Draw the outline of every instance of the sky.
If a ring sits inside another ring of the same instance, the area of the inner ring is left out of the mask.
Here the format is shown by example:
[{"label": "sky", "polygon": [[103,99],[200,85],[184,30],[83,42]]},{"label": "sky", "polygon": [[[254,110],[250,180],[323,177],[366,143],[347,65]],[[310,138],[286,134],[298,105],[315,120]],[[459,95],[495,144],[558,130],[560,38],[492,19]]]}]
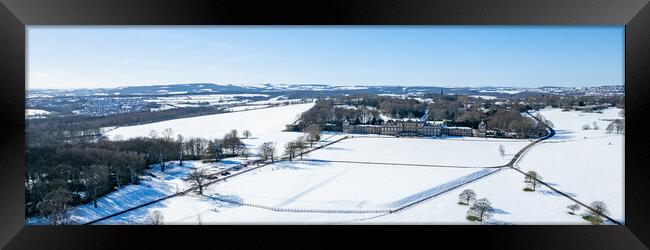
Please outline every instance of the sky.
[{"label": "sky", "polygon": [[525,87],[558,86],[578,87],[610,85],[622,85],[624,81],[624,26],[317,26],[53,26],[29,26],[27,34],[27,89],[102,88],[164,84],[193,83],[210,83],[239,85],[286,84],[375,85],[431,86],[450,87]]}]

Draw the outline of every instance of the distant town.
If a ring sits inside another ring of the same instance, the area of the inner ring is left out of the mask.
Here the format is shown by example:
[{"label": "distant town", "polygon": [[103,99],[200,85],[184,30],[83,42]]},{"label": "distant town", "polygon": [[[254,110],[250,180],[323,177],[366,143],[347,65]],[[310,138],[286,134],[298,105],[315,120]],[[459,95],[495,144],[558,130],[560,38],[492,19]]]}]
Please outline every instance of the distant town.
[{"label": "distant town", "polygon": [[269,84],[257,86],[243,86],[224,85],[209,83],[188,84],[130,87],[102,89],[82,89],[60,90],[28,89],[26,99],[26,109],[33,109],[46,110],[50,116],[82,115],[87,116],[103,116],[135,112],[152,111],[182,107],[235,106],[262,101],[273,98],[292,99],[304,99],[320,98],[324,96],[339,96],[365,94],[396,95],[408,97],[415,97],[424,93],[437,93],[441,91],[448,95],[463,95],[492,99],[501,98],[506,99],[545,95],[606,97],[624,95],[624,87],[620,85],[592,87],[555,87],[521,88],[497,87],[465,88],[421,87],[384,86],[333,86],[321,84],[301,84],[277,85]]}]

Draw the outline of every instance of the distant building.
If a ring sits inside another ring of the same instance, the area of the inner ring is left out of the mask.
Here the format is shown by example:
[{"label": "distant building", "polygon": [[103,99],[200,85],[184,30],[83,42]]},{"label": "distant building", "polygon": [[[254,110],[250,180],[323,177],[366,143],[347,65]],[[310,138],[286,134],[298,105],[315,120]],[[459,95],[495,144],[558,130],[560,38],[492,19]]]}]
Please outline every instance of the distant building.
[{"label": "distant building", "polygon": [[487,133],[487,126],[485,122],[484,121],[480,121],[482,122],[478,125],[478,129],[474,130],[473,133],[475,137],[486,137]]},{"label": "distant building", "polygon": [[422,136],[426,137],[457,136],[473,136],[474,134],[473,130],[469,127],[448,127],[442,124],[438,124],[426,121],[389,121],[381,125],[351,125],[347,120],[343,122],[342,131],[345,133],[370,134],[376,134],[398,136]]}]

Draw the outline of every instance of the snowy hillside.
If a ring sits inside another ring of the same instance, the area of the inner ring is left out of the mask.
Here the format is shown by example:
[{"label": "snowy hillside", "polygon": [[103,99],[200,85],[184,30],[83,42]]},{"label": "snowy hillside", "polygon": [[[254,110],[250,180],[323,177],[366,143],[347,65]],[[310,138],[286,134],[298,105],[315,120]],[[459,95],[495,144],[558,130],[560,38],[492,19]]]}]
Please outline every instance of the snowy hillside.
[{"label": "snowy hillside", "polygon": [[175,134],[182,134],[185,138],[198,137],[209,139],[221,138],[232,129],[237,129],[240,133],[245,130],[250,130],[252,134],[251,138],[242,140],[255,153],[257,146],[265,142],[275,142],[279,145],[283,145],[287,142],[293,140],[303,134],[295,132],[282,132],[287,124],[293,123],[301,113],[312,107],[314,103],[307,103],[277,107],[211,115],[171,120],[134,126],[120,127],[107,133],[108,138],[112,139],[119,135],[126,139],[141,136],[146,138],[151,130],[155,130],[160,133],[167,128],[171,128]]}]

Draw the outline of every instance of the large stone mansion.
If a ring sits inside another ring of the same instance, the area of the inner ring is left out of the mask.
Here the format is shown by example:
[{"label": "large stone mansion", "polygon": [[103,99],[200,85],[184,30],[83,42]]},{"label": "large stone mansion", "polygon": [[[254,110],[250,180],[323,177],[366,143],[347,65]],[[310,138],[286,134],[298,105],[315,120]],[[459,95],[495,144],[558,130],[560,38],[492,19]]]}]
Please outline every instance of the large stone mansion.
[{"label": "large stone mansion", "polygon": [[434,123],[427,121],[388,121],[381,125],[351,125],[347,120],[343,122],[342,131],[345,133],[368,134],[376,134],[396,136],[414,136],[433,137],[456,136],[485,136],[485,124],[482,122],[478,129],[473,129],[469,127],[448,127],[439,123]]}]

